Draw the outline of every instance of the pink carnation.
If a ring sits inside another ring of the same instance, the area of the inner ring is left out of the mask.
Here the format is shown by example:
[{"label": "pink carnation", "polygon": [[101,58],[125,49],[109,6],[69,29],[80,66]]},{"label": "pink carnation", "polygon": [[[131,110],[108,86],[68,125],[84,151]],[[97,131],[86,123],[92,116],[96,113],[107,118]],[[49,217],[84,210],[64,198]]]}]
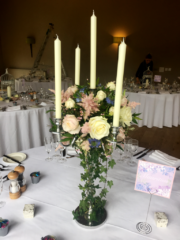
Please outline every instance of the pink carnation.
[{"label": "pink carnation", "polygon": [[83,94],[81,99],[82,103],[78,103],[78,105],[82,106],[85,110],[84,118],[85,120],[89,117],[91,113],[94,113],[100,110],[99,109],[98,99],[94,98],[94,96],[92,92],[89,96],[84,94]]},{"label": "pink carnation", "polygon": [[132,108],[130,109],[135,109],[136,106],[140,105],[140,103],[134,102],[130,102],[129,101],[128,106]]},{"label": "pink carnation", "polygon": [[88,140],[87,140],[85,141],[81,144],[81,146],[82,150],[86,151],[86,152],[90,150],[90,145]]}]

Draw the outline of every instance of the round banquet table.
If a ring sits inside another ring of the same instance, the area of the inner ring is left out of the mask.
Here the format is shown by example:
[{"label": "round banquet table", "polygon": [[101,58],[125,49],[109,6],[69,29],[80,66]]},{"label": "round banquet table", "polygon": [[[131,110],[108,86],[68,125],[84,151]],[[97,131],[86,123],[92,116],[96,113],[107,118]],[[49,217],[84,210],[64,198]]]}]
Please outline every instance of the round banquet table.
[{"label": "round banquet table", "polygon": [[[23,80],[25,79],[18,79],[20,80],[15,80],[15,91],[20,92],[25,91],[23,90],[29,86],[31,86],[34,92],[35,91],[39,91],[41,87],[44,91],[48,91],[50,89],[55,89],[55,83],[54,81],[46,82],[39,82],[37,79],[35,82],[35,80],[31,82],[27,82]],[[72,85],[73,84],[71,79],[67,78],[67,81],[66,79],[61,82],[62,86],[61,85],[62,90],[66,91],[68,87]]]},{"label": "round banquet table", "polygon": [[141,104],[135,108],[134,112],[142,114],[139,116],[142,120],[137,122],[139,127],[146,126],[150,128],[154,127],[163,128],[163,126],[168,127],[176,126],[180,125],[180,94],[151,94],[140,93],[125,92],[128,97],[129,101],[133,101],[138,102]]},{"label": "round banquet table", "polygon": [[[1,210],[1,217],[10,220],[10,229],[8,235],[4,238],[7,240],[25,240],[40,239],[44,236],[49,235],[55,236],[57,240],[75,240],[79,239],[94,240],[113,240],[117,239],[130,240],[178,240],[180,235],[180,230],[179,226],[180,218],[179,204],[180,194],[180,171],[176,171],[173,188],[170,199],[154,196],[152,198],[147,222],[152,226],[152,232],[146,236],[140,235],[136,229],[136,224],[140,222],[145,221],[150,197],[148,194],[134,190],[135,181],[137,166],[133,167],[129,167],[126,162],[122,163],[117,163],[114,168],[108,172],[108,180],[113,180],[114,184],[107,195],[107,202],[105,207],[108,214],[107,220],[104,225],[97,229],[93,230],[88,230],[80,227],[73,219],[72,211],[77,207],[81,198],[81,192],[78,187],[81,181],[80,175],[83,171],[79,158],[70,158],[64,163],[60,164],[55,161],[47,162],[44,160],[47,156],[45,150],[45,146],[24,151],[28,157],[24,162],[25,169],[24,176],[27,181],[27,189],[18,200],[11,200],[9,197],[9,181],[4,182],[4,189],[1,195],[1,201],[6,201],[6,205]],[[155,211],[165,212],[169,220],[168,227],[164,229],[156,227],[154,216]],[[24,219],[23,214],[23,209],[25,204],[35,204],[35,217],[32,219]],[[30,173],[40,170],[41,178],[39,184],[32,184],[30,178]],[[144,157],[146,160],[155,161],[146,156]],[[7,172],[2,172],[3,177]],[[51,156],[55,153],[51,151]]]},{"label": "round banquet table", "polygon": [[[51,108],[52,104],[48,104],[48,105],[44,107],[36,108],[27,107],[27,110],[21,110],[6,112],[0,112],[0,156],[3,156],[3,154],[7,154],[35,147],[42,146],[44,143],[44,136],[52,136],[49,132],[50,124],[50,113],[45,112]],[[8,103],[0,102],[0,107],[11,105],[12,107],[12,102]],[[21,101],[18,101],[18,105],[21,104]],[[29,101],[26,105],[30,105]]]}]

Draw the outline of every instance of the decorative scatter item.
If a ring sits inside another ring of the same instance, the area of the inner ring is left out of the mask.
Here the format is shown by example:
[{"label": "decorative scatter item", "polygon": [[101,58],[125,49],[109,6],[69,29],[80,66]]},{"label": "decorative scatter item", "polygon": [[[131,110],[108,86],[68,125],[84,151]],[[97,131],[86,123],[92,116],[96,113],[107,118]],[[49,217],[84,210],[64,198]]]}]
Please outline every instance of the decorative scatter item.
[{"label": "decorative scatter item", "polygon": [[35,206],[34,204],[25,204],[23,211],[24,218],[34,218]]},{"label": "decorative scatter item", "polygon": [[155,218],[156,226],[162,228],[166,228],[168,223],[168,219],[165,213],[163,212],[155,212]]},{"label": "decorative scatter item", "polygon": [[23,175],[25,168],[24,166],[20,165],[18,165],[14,170],[19,173],[18,180],[18,184],[19,182],[21,192],[25,192],[27,187],[26,184],[26,180]]},{"label": "decorative scatter item", "polygon": [[41,240],[56,240],[54,236],[47,235],[47,236],[41,238]]},{"label": "decorative scatter item", "polygon": [[34,172],[30,174],[31,178],[33,184],[37,184],[40,180],[40,172]]},{"label": "decorative scatter item", "polygon": [[11,171],[8,175],[9,180],[10,178],[11,184],[10,182],[9,192],[10,198],[14,200],[14,199],[18,199],[20,196],[21,195],[20,188],[19,184],[17,180],[19,175],[19,173],[15,171]]},{"label": "decorative scatter item", "polygon": [[6,236],[8,233],[9,221],[5,219],[0,218],[0,236]]}]

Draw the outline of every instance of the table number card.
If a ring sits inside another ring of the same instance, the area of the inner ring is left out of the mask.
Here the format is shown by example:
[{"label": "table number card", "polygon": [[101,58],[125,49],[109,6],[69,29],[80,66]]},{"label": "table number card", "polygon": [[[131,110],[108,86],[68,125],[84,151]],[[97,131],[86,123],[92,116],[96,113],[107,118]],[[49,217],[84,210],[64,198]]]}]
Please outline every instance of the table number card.
[{"label": "table number card", "polygon": [[171,193],[176,169],[175,167],[167,166],[150,162],[139,160],[137,171],[135,186],[135,190],[155,195],[160,196],[166,198],[170,198]]}]

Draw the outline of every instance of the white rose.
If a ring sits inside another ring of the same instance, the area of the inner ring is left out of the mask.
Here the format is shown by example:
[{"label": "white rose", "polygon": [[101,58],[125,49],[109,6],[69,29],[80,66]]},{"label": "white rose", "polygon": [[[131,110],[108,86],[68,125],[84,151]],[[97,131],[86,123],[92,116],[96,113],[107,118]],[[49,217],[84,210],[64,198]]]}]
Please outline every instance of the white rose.
[{"label": "white rose", "polygon": [[106,99],[106,93],[105,93],[101,90],[97,92],[96,98],[100,101],[104,100],[105,97]]},{"label": "white rose", "polygon": [[132,116],[131,109],[130,107],[123,107],[122,109],[121,107],[120,114],[120,121],[122,124],[122,126],[125,126],[126,123],[127,127],[128,125],[129,127],[132,120]]},{"label": "white rose", "polygon": [[75,105],[75,101],[73,99],[69,98],[65,103],[66,108],[73,108]]},{"label": "white rose", "polygon": [[106,86],[108,88],[109,86],[110,90],[110,91],[114,91],[116,87],[116,86],[114,82],[108,82]]},{"label": "white rose", "polygon": [[71,134],[78,134],[80,130],[80,127],[78,119],[73,115],[66,115],[63,120],[62,126],[64,131],[69,132]]},{"label": "white rose", "polygon": [[109,115],[112,116],[113,116],[114,112],[114,106],[112,106],[109,110]]},{"label": "white rose", "polygon": [[103,116],[98,116],[90,118],[89,123],[89,125],[91,129],[90,134],[91,138],[94,138],[99,140],[103,138],[104,137],[109,135],[109,131],[110,125],[107,121],[107,119],[102,117]]}]

